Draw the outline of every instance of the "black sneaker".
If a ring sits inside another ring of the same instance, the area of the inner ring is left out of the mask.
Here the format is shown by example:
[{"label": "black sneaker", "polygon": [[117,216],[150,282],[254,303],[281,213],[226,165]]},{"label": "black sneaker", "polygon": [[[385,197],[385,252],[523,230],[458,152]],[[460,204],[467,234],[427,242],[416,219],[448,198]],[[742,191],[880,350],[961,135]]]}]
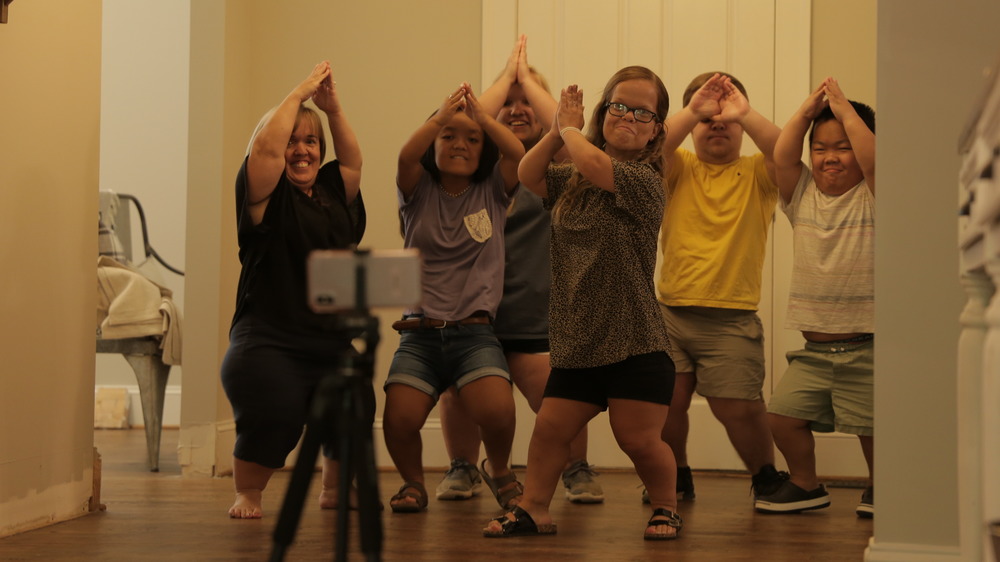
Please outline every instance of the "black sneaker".
[{"label": "black sneaker", "polygon": [[799,487],[790,481],[785,481],[775,493],[768,495],[761,495],[755,499],[754,507],[758,511],[766,513],[796,513],[804,511],[824,508],[830,505],[829,495],[822,484],[812,491],[807,491]]},{"label": "black sneaker", "polygon": [[755,499],[761,496],[767,496],[776,493],[789,478],[789,473],[784,471],[778,471],[772,464],[767,464],[762,467],[757,474],[752,477],[752,492]]},{"label": "black sneaker", "polygon": [[[695,499],[695,495],[691,467],[689,466],[682,467],[678,466],[677,470],[676,491],[678,500],[690,501]],[[648,492],[644,487],[641,496],[641,500],[643,504],[650,504]]]},{"label": "black sneaker", "polygon": [[678,499],[688,501],[694,500],[696,496],[693,481],[691,466],[680,467],[680,465],[677,470],[677,477],[676,490]]},{"label": "black sneaker", "polygon": [[874,496],[873,485],[869,485],[862,493],[861,500],[856,509],[857,516],[863,518],[873,518],[874,514]]}]

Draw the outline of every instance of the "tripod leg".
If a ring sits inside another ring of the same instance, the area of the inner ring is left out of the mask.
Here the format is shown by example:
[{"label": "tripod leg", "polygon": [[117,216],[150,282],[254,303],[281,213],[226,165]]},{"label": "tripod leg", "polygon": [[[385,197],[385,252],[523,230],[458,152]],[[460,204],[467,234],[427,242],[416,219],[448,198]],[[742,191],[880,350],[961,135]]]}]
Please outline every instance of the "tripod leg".
[{"label": "tripod leg", "polygon": [[317,390],[311,405],[305,433],[298,457],[283,502],[273,535],[274,544],[270,560],[276,562],[284,559],[285,552],[291,544],[300,521],[305,498],[313,476],[318,452],[326,431],[328,415],[325,397],[332,391],[324,387],[330,384],[324,381]]},{"label": "tripod leg", "polygon": [[337,425],[340,431],[340,439],[338,445],[339,459],[338,504],[338,511],[335,547],[336,561],[347,561],[347,548],[349,541],[349,508],[350,486],[354,476],[352,452],[352,444],[354,440],[353,431],[346,428],[354,429],[350,426],[352,403],[351,390],[354,385],[349,383],[341,397],[341,404],[337,421]]},{"label": "tripod leg", "polygon": [[361,549],[367,556],[367,560],[379,560],[382,542],[382,526],[379,499],[377,471],[375,461],[372,428],[375,405],[374,391],[368,379],[358,378],[352,386],[353,401],[351,435],[355,472],[358,481],[359,515]]}]

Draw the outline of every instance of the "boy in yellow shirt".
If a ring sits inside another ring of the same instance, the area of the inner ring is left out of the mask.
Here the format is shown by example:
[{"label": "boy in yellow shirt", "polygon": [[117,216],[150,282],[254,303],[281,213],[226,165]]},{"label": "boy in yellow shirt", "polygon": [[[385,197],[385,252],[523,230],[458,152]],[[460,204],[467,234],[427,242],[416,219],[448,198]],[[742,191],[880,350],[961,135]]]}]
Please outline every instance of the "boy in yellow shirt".
[{"label": "boy in yellow shirt", "polygon": [[[762,325],[756,311],[760,299],[761,279],[767,236],[779,194],[775,184],[772,154],[780,129],[750,107],[743,84],[726,73],[705,73],[694,78],[683,95],[684,108],[668,119],[664,154],[673,154],[667,179],[668,203],[664,214],[660,243],[663,261],[656,288],[671,341],[677,371],[673,399],[662,436],[674,451],[678,467],[678,498],[695,499],[694,488],[686,452],[689,406],[695,390],[705,398],[753,478],[754,497],[774,492],[788,476],[775,469],[772,437],[768,425],[762,391],[765,373]],[[752,156],[741,156],[742,133],[747,132],[761,152]],[[692,153],[679,147],[690,132],[696,152]]]}]

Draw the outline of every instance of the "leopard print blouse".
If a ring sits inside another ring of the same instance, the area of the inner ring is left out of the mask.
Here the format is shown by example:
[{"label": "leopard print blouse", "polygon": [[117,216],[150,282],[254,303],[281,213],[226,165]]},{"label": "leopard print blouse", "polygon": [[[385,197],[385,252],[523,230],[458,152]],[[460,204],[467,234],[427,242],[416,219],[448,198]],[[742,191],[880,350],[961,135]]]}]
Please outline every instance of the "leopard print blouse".
[{"label": "leopard print blouse", "polygon": [[[647,163],[612,160],[615,193],[592,186],[584,189],[574,204],[562,211],[558,221],[553,220],[551,243],[552,286],[550,304],[551,366],[561,368],[582,368],[608,365],[636,355],[659,351],[670,352],[670,344],[657,301],[653,282],[657,247],[657,236],[664,210],[664,192],[660,175]],[[549,166],[546,176],[547,189],[546,206],[549,210],[565,191],[574,167],[571,163]]]}]

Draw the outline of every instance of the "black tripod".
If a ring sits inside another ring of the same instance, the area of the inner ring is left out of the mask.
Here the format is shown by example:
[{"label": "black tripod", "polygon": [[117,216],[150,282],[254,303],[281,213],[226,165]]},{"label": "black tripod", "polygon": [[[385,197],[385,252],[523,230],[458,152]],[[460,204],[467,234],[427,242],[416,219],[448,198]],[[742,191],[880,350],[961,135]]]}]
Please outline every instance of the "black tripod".
[{"label": "black tripod", "polygon": [[371,420],[366,412],[364,392],[372,383],[375,351],[379,340],[378,319],[368,314],[365,292],[365,269],[360,264],[356,271],[356,305],[354,311],[336,316],[338,325],[350,339],[364,338],[365,349],[357,354],[344,354],[333,371],[322,379],[315,392],[308,416],[306,430],[301,447],[273,534],[274,542],[270,560],[274,562],[281,561],[292,542],[299,523],[305,498],[314,472],[317,456],[321,445],[338,442],[340,464],[336,537],[336,561],[347,561],[350,485],[357,478],[361,549],[368,561],[381,560],[382,529]]}]

